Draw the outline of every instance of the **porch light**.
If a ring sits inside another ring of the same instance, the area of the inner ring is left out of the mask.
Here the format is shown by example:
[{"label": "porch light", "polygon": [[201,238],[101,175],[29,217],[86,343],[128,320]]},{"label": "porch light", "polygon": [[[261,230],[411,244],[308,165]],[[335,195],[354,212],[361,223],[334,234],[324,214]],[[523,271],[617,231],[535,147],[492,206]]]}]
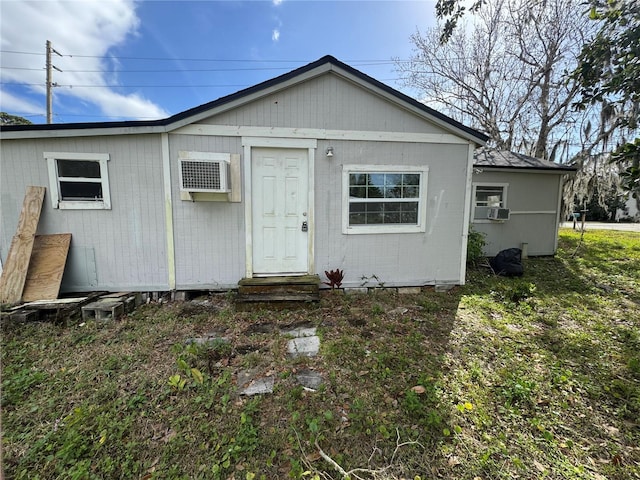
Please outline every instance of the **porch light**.
[{"label": "porch light", "polygon": [[333,157],[334,153],[333,154],[334,150],[331,146],[326,149],[326,156],[330,158],[331,157]]}]

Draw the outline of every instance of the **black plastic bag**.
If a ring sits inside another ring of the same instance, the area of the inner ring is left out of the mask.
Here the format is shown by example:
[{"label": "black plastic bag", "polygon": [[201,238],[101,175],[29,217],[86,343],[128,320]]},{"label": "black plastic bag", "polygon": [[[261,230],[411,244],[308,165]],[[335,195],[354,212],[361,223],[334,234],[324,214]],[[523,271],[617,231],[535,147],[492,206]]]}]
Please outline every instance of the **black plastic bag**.
[{"label": "black plastic bag", "polygon": [[521,259],[521,249],[517,248],[510,248],[499,252],[494,258],[490,259],[489,263],[496,274],[510,277],[513,276],[523,276],[523,267]]}]

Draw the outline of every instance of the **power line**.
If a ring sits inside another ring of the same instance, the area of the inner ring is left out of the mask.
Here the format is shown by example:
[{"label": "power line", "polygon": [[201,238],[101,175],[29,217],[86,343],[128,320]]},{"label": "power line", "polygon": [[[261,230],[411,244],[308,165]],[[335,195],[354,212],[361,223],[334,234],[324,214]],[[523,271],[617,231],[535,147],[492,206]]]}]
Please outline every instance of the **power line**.
[{"label": "power line", "polygon": [[[89,84],[85,85],[67,84],[61,84],[57,83],[53,86],[57,88],[66,88],[70,89],[77,88],[239,88],[251,86],[255,84],[197,84],[151,85],[133,85],[111,84]],[[0,85],[9,86],[41,86],[41,83],[4,82],[0,82]],[[379,79],[379,81],[386,82],[404,80],[404,78],[389,78],[385,79]]]},{"label": "power line", "polygon": [[[289,70],[292,67],[245,67],[241,68],[211,68],[193,69],[189,68],[171,69],[150,69],[134,70],[122,69],[114,70],[114,73],[171,73],[194,72],[224,72],[247,71]],[[82,70],[68,69],[64,72],[71,73],[112,73],[104,69]],[[36,71],[42,70],[41,68],[13,67],[2,66],[0,69],[7,70]],[[382,66],[392,64],[395,62],[386,62],[384,63],[366,63],[358,64],[355,66]]]},{"label": "power line", "polygon": [[[169,57],[148,57],[126,56],[87,55],[75,54],[64,54],[61,56],[72,58],[108,58],[118,60],[139,60],[162,61],[191,61],[214,62],[230,62],[253,63],[308,63],[315,60],[303,59],[264,59],[262,60],[241,58],[235,59],[211,58],[191,58]],[[365,64],[388,64],[397,62],[387,59],[353,59],[344,61],[351,63]],[[28,52],[9,50],[0,50],[0,53],[43,56],[41,52]],[[410,60],[397,60],[400,62],[407,62]]]}]

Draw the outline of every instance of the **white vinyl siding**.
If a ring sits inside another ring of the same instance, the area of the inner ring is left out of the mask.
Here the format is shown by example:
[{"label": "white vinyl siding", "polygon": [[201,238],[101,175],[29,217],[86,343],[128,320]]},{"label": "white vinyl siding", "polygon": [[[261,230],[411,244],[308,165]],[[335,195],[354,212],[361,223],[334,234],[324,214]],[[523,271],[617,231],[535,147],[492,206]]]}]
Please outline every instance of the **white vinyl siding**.
[{"label": "white vinyl siding", "polygon": [[473,183],[473,216],[474,222],[488,221],[487,216],[489,208],[492,207],[507,208],[507,200],[508,184],[504,183]]},{"label": "white vinyl siding", "polygon": [[425,232],[426,214],[425,204],[428,167],[354,165],[344,165],[343,170],[343,234],[398,233]]},{"label": "white vinyl siding", "polygon": [[43,156],[47,160],[50,188],[50,196],[53,208],[66,209],[111,209],[110,195],[107,163],[110,154],[55,152],[44,152]]}]

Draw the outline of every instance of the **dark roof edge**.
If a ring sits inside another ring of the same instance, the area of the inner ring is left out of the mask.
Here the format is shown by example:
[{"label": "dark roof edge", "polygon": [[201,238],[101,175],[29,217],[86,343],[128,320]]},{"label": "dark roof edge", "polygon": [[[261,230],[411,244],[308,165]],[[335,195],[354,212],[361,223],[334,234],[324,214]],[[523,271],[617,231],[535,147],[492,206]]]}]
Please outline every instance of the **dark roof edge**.
[{"label": "dark roof edge", "polygon": [[554,171],[562,171],[566,172],[577,171],[578,169],[577,167],[567,166],[558,164],[558,166],[554,167],[530,166],[500,166],[496,165],[476,164],[474,163],[474,168],[488,169],[503,170],[531,170]]},{"label": "dark roof edge", "polygon": [[486,142],[490,137],[457,121],[433,109],[344,63],[332,56],[328,55],[318,60],[279,76],[215,100],[162,119],[146,121],[142,120],[107,122],[91,122],[50,124],[10,125],[0,126],[0,131],[12,132],[21,131],[64,130],[104,128],[139,127],[162,127],[225,104],[231,102],[244,96],[252,94],[276,85],[328,63],[332,64],[346,71],[352,75],[415,107],[436,118],[476,138],[482,143]]}]

